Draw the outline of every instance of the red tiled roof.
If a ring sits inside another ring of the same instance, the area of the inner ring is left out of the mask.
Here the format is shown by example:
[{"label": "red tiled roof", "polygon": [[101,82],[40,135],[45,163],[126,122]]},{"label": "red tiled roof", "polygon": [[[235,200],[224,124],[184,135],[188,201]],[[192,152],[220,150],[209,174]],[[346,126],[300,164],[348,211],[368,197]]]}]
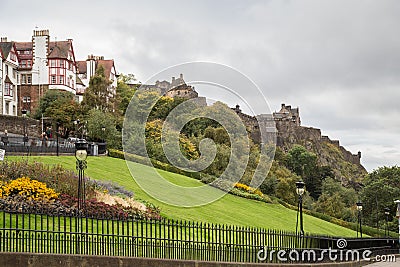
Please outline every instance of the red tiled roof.
[{"label": "red tiled roof", "polygon": [[32,42],[15,42],[16,49],[19,50],[31,50],[33,49],[33,45]]},{"label": "red tiled roof", "polygon": [[[16,49],[19,53],[19,58],[22,60],[32,60],[33,58],[32,51],[33,49],[32,42],[15,42]],[[30,53],[26,54],[25,55],[25,51],[30,51]],[[25,68],[28,69],[30,68]]]},{"label": "red tiled roof", "polygon": [[105,73],[106,78],[110,78],[110,76],[111,72],[114,67],[114,60],[99,60],[97,61],[96,70],[98,66],[101,65],[104,67]]},{"label": "red tiled roof", "polygon": [[59,41],[55,42],[50,42],[49,49],[50,50],[48,58],[61,58],[68,59],[68,52],[70,48],[70,44],[72,44],[68,41]]},{"label": "red tiled roof", "polygon": [[85,61],[76,61],[77,66],[78,70],[78,73],[81,74],[86,74],[87,70],[87,62]]}]

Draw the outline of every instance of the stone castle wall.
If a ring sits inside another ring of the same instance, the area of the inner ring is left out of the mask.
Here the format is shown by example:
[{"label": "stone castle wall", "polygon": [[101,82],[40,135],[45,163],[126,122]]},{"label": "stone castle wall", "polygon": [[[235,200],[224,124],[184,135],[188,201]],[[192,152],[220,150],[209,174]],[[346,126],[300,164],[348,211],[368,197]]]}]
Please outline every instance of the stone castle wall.
[{"label": "stone castle wall", "polygon": [[331,144],[338,148],[341,152],[345,160],[354,164],[360,164],[361,154],[361,152],[356,153],[358,154],[353,154],[345,149],[342,145],[341,147],[339,140],[332,140],[327,136],[322,136],[322,139],[323,141]]},{"label": "stone castle wall", "polygon": [[24,134],[24,126],[26,122],[26,126],[27,132],[29,137],[39,137],[40,135],[41,129],[41,125],[40,121],[28,118],[25,119],[21,117],[2,115],[0,115],[0,132],[4,132],[6,130],[10,133],[22,135]]}]

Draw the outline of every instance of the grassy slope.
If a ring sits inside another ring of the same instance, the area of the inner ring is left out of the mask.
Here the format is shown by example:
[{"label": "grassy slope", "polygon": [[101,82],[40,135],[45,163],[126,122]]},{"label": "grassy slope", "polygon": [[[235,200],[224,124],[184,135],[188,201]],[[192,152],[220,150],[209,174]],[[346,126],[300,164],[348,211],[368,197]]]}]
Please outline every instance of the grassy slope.
[{"label": "grassy slope", "polygon": [[[93,179],[104,180],[111,180],[121,185],[135,193],[135,198],[149,201],[161,207],[163,216],[173,219],[197,221],[221,224],[250,226],[271,229],[277,229],[293,231],[295,229],[296,215],[296,211],[290,210],[278,204],[269,204],[242,198],[228,194],[219,200],[204,206],[192,208],[182,208],[169,205],[158,201],[152,198],[142,191],[131,176],[124,160],[106,157],[88,157],[88,168],[85,174]],[[339,236],[356,236],[355,232],[337,225],[329,223],[305,214],[304,219],[304,228],[306,232]],[[54,156],[50,157],[30,157],[30,160],[35,161],[42,162],[46,164],[61,164],[65,167],[71,169],[75,169],[75,158],[71,156],[67,156],[57,157]],[[159,170],[159,173],[164,177],[174,183],[187,186],[198,186],[202,184],[199,181],[183,176]],[[144,172],[148,171],[149,166],[135,164],[137,169]],[[15,159],[15,157],[10,157],[10,159]]]}]

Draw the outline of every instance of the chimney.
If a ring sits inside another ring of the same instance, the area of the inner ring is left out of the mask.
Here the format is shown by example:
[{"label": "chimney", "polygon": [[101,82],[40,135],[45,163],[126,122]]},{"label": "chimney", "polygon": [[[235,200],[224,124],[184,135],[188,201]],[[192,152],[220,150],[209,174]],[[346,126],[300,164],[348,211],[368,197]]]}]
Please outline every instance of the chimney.
[{"label": "chimney", "polygon": [[181,72],[180,77],[180,79],[184,80],[183,79],[183,74]]},{"label": "chimney", "polygon": [[95,57],[91,54],[92,55],[88,55],[88,57],[86,65],[87,70],[86,75],[88,80],[95,74],[96,66],[96,61]]},{"label": "chimney", "polygon": [[72,43],[73,39],[69,39],[71,38],[67,39],[68,42]]},{"label": "chimney", "polygon": [[1,37],[0,42],[7,42],[7,37]]},{"label": "chimney", "polygon": [[175,81],[175,77],[172,77],[172,83],[176,82]]},{"label": "chimney", "polygon": [[49,36],[49,30],[34,30],[33,33],[33,37],[45,36]]}]

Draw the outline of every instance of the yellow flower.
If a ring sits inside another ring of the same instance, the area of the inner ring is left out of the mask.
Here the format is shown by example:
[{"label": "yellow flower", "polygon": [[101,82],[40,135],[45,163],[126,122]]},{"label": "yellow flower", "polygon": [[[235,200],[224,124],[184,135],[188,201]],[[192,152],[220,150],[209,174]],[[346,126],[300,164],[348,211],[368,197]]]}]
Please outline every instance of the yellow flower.
[{"label": "yellow flower", "polygon": [[11,181],[7,183],[2,184],[0,188],[0,197],[5,197],[9,196],[18,195],[25,197],[30,200],[47,200],[59,198],[58,197],[59,194],[52,189],[47,187],[45,183],[40,182],[36,180],[32,180],[28,177],[22,177]]}]

